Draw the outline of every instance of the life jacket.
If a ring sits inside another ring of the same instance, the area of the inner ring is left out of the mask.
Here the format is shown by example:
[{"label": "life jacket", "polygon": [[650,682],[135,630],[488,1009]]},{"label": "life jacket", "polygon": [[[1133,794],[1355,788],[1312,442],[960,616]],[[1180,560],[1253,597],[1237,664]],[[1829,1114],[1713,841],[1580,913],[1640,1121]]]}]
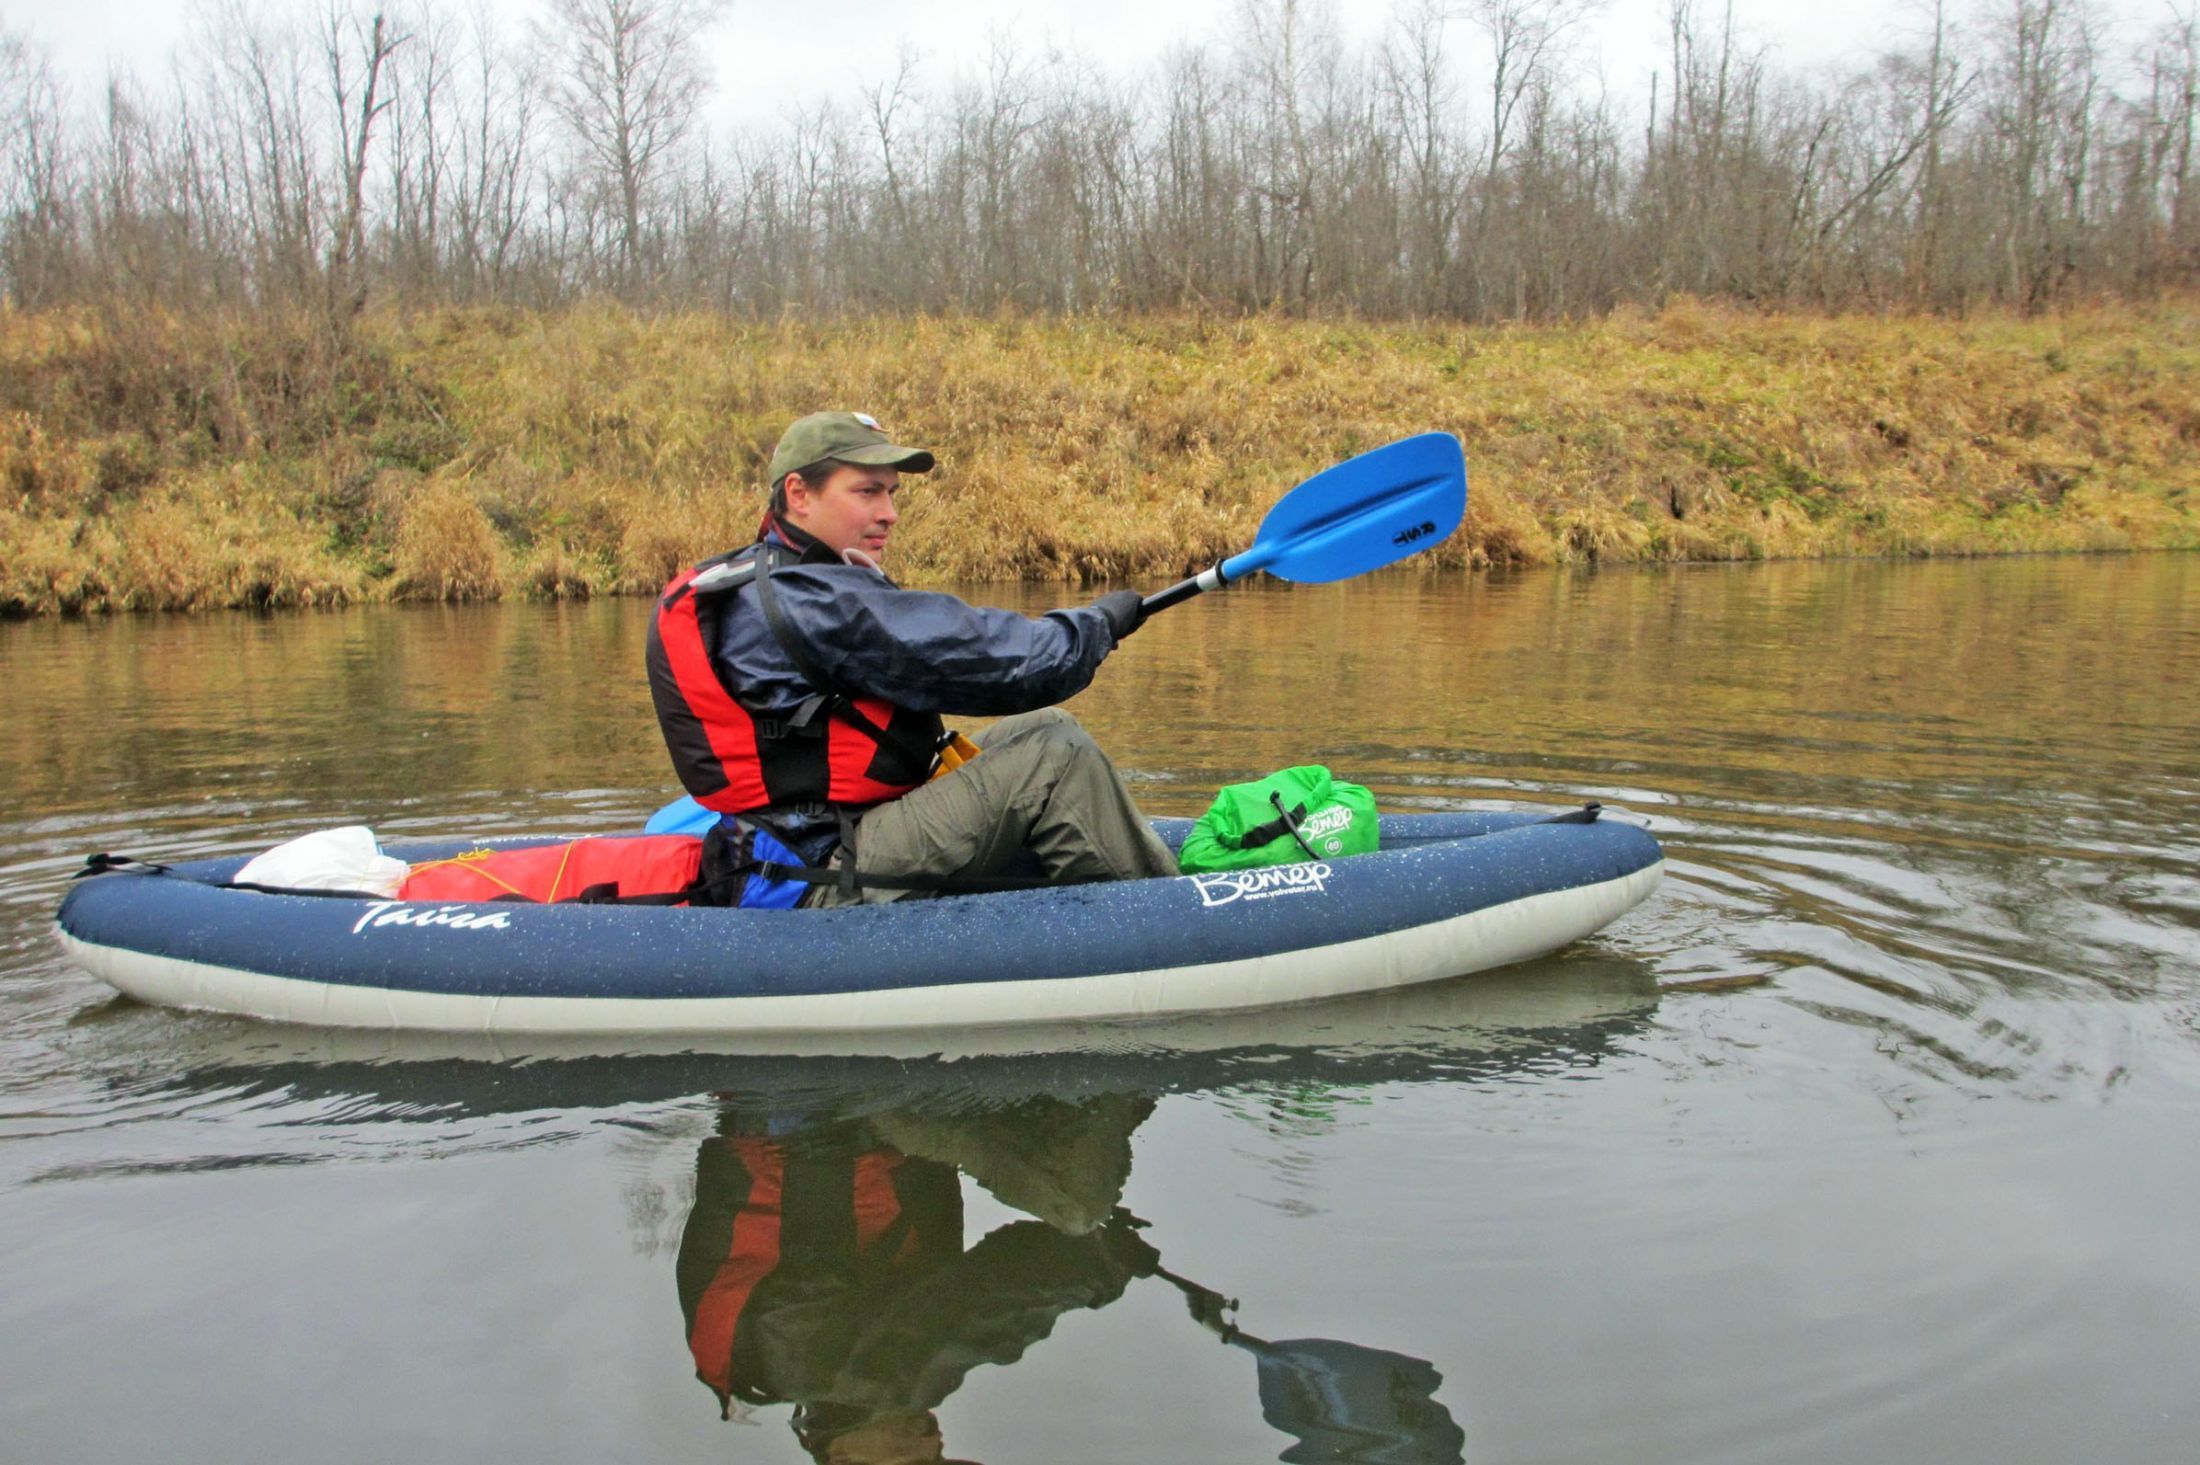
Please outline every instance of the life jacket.
[{"label": "life jacket", "polygon": [[413,866],[397,892],[400,901],[434,903],[501,901],[659,905],[737,906],[742,908],[793,909],[808,889],[829,873],[805,866],[797,853],[768,829],[728,820],[705,836],[667,835],[597,837],[507,849],[479,848]]},{"label": "life jacket", "polygon": [[[803,654],[785,625],[769,582],[771,570],[794,553],[776,544],[762,543],[699,563],[674,578],[660,595],[647,639],[647,664],[652,697],[677,776],[685,789],[704,807],[725,814],[801,804],[862,808],[901,796],[926,781],[946,732],[937,714],[912,712],[879,698],[849,693],[831,684]],[[788,718],[764,718],[750,712],[723,676],[710,642],[708,609],[717,598],[754,586],[773,634],[815,694]]]},{"label": "life jacket", "polygon": [[451,857],[414,865],[398,891],[398,899],[411,902],[457,902],[517,900],[544,904],[585,900],[630,903],[645,896],[686,896],[697,883],[704,840],[690,835],[647,835],[610,838],[589,838],[510,849],[476,849]]}]

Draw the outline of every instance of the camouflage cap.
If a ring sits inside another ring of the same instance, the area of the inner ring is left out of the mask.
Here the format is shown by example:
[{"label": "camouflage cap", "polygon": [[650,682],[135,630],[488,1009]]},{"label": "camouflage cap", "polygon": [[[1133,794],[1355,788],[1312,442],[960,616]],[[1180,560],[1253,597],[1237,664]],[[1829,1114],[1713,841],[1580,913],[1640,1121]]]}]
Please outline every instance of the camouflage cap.
[{"label": "camouflage cap", "polygon": [[915,473],[930,472],[935,465],[934,455],[928,450],[895,445],[873,417],[859,412],[832,411],[810,414],[792,423],[780,438],[770,460],[766,483],[776,488],[789,473],[828,459],[865,466],[884,466]]}]

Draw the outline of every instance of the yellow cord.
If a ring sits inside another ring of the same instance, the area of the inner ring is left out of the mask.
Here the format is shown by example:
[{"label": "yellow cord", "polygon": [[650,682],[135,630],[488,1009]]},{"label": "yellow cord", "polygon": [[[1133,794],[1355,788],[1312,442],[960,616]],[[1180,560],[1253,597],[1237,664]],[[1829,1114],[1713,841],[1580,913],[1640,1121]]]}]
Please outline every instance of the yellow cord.
[{"label": "yellow cord", "polygon": [[[464,852],[453,857],[411,865],[407,877],[447,865],[460,865],[470,868],[472,873],[499,886],[509,893],[526,898],[522,891],[486,868],[472,868],[478,862],[486,859],[499,852],[491,849],[482,848]],[[562,877],[564,865],[562,860],[559,873]],[[568,859],[570,854],[570,842],[567,847]]]},{"label": "yellow cord", "polygon": [[548,893],[545,898],[545,903],[555,902],[557,896],[557,892],[568,864],[574,847],[580,841],[569,841],[566,845]]}]

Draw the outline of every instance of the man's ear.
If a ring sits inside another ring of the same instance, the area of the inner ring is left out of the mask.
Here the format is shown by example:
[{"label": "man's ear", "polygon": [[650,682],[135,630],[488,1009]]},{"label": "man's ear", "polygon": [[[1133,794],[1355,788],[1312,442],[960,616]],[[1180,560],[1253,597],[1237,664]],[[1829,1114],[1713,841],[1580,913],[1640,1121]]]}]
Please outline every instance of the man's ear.
[{"label": "man's ear", "polygon": [[812,494],[811,486],[798,474],[790,473],[783,479],[782,498],[791,516],[798,510],[806,513]]}]

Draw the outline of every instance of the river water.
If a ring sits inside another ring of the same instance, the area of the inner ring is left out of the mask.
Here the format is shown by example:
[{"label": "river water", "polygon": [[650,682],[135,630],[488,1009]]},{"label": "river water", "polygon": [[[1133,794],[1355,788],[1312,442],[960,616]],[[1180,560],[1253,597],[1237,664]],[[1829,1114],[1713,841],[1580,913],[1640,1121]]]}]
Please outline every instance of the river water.
[{"label": "river water", "polygon": [[[1217,783],[1322,760],[1401,811],[1598,799],[1650,824],[1671,856],[1663,891],[1601,936],[1538,963],[1387,998],[1146,1030],[1063,1033],[1063,1051],[954,1060],[488,1051],[454,1041],[332,1037],[132,1005],[59,959],[49,924],[69,871],[94,849],[165,858],[263,847],[306,828],[365,821],[383,835],[631,828],[670,792],[639,672],[642,603],[0,624],[0,1459],[30,1461],[712,1460],[2188,1462],[2200,1417],[2200,558],[2156,556],[1944,564],[1771,565],[1232,589],[1157,618],[1075,703],[1153,813],[1195,814]],[[1009,586],[972,594],[1036,610],[1045,595]]]}]

